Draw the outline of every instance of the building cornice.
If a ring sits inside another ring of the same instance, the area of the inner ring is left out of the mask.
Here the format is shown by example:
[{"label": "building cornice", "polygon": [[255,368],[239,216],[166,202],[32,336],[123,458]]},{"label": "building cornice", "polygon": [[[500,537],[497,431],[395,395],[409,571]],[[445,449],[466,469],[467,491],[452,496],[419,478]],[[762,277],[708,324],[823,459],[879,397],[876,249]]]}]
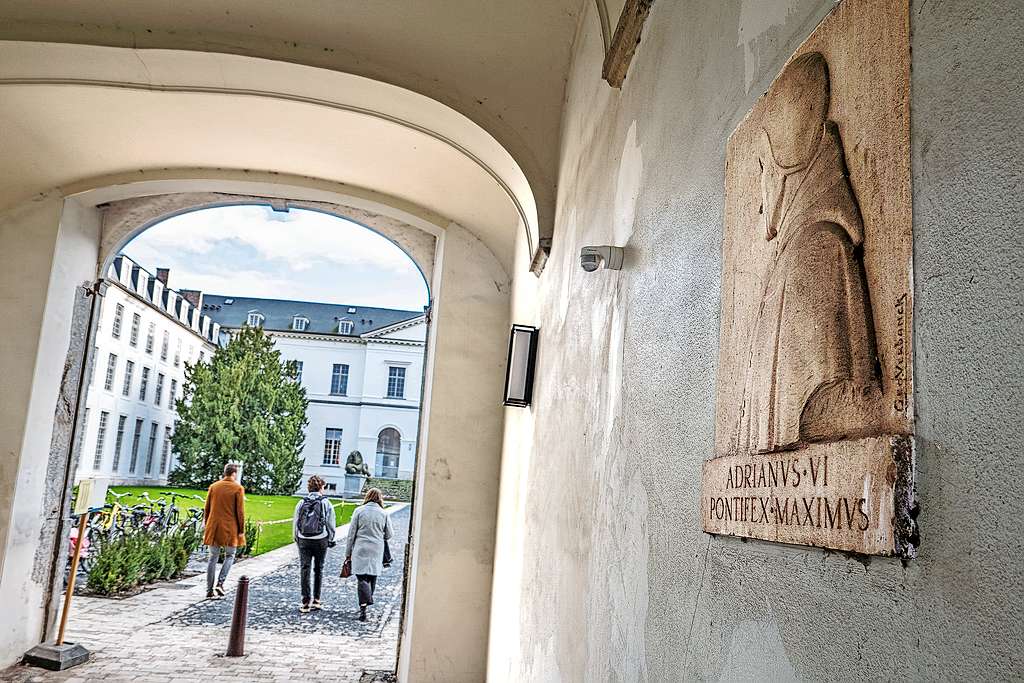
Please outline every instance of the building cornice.
[{"label": "building cornice", "polygon": [[[301,332],[286,330],[269,330],[264,328],[264,332],[269,336],[278,336],[283,338],[316,341],[326,341],[336,343],[347,343],[366,346],[369,342],[384,344],[418,347],[425,347],[425,342],[414,340],[407,340],[380,338],[373,338],[365,336],[359,337],[309,332]],[[241,327],[233,327],[221,326],[222,330],[233,332],[239,331]]]},{"label": "building cornice", "polygon": [[115,279],[107,277],[103,279],[109,284],[113,285],[148,308],[160,314],[164,317],[189,333],[211,349],[215,349],[217,345],[204,337],[190,326],[186,324],[162,308],[156,305],[144,298],[138,293],[128,288],[122,283]]},{"label": "building cornice", "polygon": [[360,335],[364,338],[376,338],[383,334],[387,334],[409,328],[425,322],[426,315],[421,315],[414,318],[398,322]]}]

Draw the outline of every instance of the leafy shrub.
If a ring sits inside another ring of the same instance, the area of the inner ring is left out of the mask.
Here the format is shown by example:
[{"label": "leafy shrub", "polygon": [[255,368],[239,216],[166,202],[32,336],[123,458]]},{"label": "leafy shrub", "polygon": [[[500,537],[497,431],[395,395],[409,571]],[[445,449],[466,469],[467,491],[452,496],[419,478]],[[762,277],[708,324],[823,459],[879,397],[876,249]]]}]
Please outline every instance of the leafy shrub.
[{"label": "leafy shrub", "polygon": [[111,595],[124,592],[143,584],[176,578],[181,575],[187,565],[190,555],[198,546],[200,539],[196,531],[175,531],[160,535],[139,531],[102,543],[95,551],[87,582],[88,591],[102,595]]},{"label": "leafy shrub", "polygon": [[367,480],[363,491],[369,488],[379,488],[386,499],[403,502],[408,502],[412,500],[412,481],[408,480],[400,480],[385,478],[378,478],[374,477]]},{"label": "leafy shrub", "polygon": [[258,547],[261,530],[261,523],[249,517],[246,517],[244,531],[246,539],[246,545],[239,548],[237,554],[238,558],[254,555]]}]

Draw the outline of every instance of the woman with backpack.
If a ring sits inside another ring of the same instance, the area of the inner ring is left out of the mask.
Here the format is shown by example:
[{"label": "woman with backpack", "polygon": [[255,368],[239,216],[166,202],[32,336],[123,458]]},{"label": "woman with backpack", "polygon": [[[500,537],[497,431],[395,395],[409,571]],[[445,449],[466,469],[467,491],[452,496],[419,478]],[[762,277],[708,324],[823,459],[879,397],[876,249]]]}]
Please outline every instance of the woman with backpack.
[{"label": "woman with backpack", "polygon": [[[308,495],[297,503],[293,523],[293,536],[297,545],[300,559],[300,575],[302,600],[299,611],[303,613],[322,609],[321,594],[323,568],[328,547],[334,547],[335,527],[335,516],[334,509],[328,498],[322,495],[327,483],[319,476],[313,475],[308,480]],[[310,588],[310,574],[311,564],[313,572],[312,592]]]},{"label": "woman with backpack", "polygon": [[377,577],[383,570],[386,541],[392,537],[393,533],[390,519],[384,510],[384,505],[381,490],[372,487],[366,492],[363,505],[354,512],[349,525],[346,563],[350,563],[350,571],[358,578],[358,598],[360,610],[359,621],[367,621],[366,610],[368,606],[373,604],[373,596]]}]

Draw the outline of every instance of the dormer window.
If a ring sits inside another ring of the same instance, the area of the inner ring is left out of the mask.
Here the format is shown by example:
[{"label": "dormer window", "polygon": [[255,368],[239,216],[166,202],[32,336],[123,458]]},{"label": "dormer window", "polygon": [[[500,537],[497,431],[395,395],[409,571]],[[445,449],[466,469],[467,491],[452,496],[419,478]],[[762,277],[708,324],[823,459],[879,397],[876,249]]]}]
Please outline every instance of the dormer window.
[{"label": "dormer window", "polygon": [[351,320],[343,319],[338,322],[338,333],[344,335],[351,335],[355,324]]},{"label": "dormer window", "polygon": [[264,322],[264,316],[257,311],[249,311],[247,317],[247,325],[250,327],[261,327]]},{"label": "dormer window", "polygon": [[309,323],[309,319],[305,317],[301,316],[294,316],[292,326],[294,331],[305,331],[307,328]]}]

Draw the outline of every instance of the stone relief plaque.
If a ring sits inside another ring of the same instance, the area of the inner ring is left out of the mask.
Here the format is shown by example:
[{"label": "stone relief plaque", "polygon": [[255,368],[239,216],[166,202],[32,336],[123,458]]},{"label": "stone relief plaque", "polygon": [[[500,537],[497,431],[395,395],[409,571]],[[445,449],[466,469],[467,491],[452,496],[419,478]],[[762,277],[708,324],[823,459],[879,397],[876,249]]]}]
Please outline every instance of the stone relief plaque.
[{"label": "stone relief plaque", "polygon": [[701,512],[706,532],[810,545],[868,554],[913,556],[916,545],[911,357],[912,261],[909,138],[909,12],[906,0],[844,0],[801,46],[730,137],[727,152],[722,306],[714,457],[703,466]]}]

